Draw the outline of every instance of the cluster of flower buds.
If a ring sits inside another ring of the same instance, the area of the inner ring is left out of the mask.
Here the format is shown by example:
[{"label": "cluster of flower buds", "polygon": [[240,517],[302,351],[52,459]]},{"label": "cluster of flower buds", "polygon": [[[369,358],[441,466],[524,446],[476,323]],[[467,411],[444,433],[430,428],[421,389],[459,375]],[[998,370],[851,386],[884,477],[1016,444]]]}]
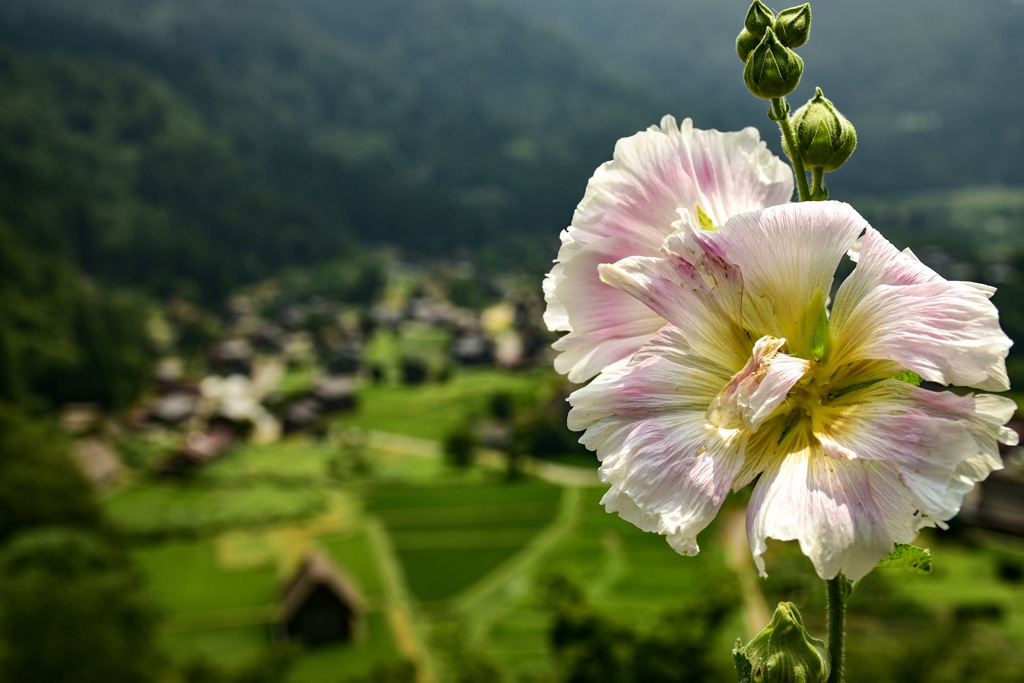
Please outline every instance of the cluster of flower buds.
[{"label": "cluster of flower buds", "polygon": [[736,45],[738,55],[745,64],[744,79],[747,86],[754,95],[763,99],[780,98],[793,91],[799,82],[803,69],[803,61],[793,50],[807,42],[810,32],[811,14],[810,5],[806,4],[785,10],[776,15],[759,0],[755,0],[748,11],[743,29],[737,38]]},{"label": "cluster of flower buds", "polygon": [[[737,53],[744,64],[744,81],[751,93],[760,98],[774,101],[769,115],[775,120],[789,116],[789,106],[783,98],[796,88],[803,72],[804,62],[794,50],[808,42],[811,23],[811,7],[806,3],[774,14],[761,0],[754,0],[747,13],[742,30],[736,40]],[[814,97],[794,113],[791,122],[793,128],[792,139],[783,139],[784,150],[793,160],[800,159],[803,166],[820,174],[835,170],[848,159],[856,147],[857,137],[853,126],[822,93],[819,87]],[[827,189],[818,185],[810,194],[813,199],[827,199]]]}]

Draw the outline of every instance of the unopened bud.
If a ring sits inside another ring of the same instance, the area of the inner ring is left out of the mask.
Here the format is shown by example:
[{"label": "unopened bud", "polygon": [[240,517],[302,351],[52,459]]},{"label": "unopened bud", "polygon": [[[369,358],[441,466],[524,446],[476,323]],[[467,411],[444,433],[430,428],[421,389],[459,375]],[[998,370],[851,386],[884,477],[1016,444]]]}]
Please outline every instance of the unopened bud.
[{"label": "unopened bud", "polygon": [[811,22],[811,10],[810,5],[805,3],[804,5],[787,9],[779,13],[773,24],[773,29],[781,43],[789,48],[794,49],[805,44],[809,38]]},{"label": "unopened bud", "polygon": [[761,42],[748,54],[745,61],[744,80],[749,90],[756,96],[763,99],[773,99],[782,97],[794,90],[799,82],[803,68],[803,60],[793,51],[782,44],[771,29],[767,29]]},{"label": "unopened bud", "polygon": [[[824,97],[821,89],[817,87],[815,96],[794,113],[792,121],[799,152],[806,167],[826,171],[832,171],[840,167],[851,155],[856,147],[857,139],[855,128],[835,107],[832,102]],[[783,140],[786,153],[792,155],[791,151]]]},{"label": "unopened bud", "polygon": [[[738,653],[733,653],[739,666],[744,658],[749,664],[752,683],[826,683],[830,670],[829,662],[824,643],[820,640],[813,638],[807,633],[798,610],[792,603],[785,602],[779,604],[769,625]],[[742,658],[735,655],[742,654]]]},{"label": "unopened bud", "polygon": [[774,13],[765,5],[759,0],[754,0],[747,13],[744,23],[745,29],[759,38],[763,35],[765,30],[772,27],[775,17]]},{"label": "unopened bud", "polygon": [[746,62],[748,56],[760,42],[764,36],[766,30],[772,27],[775,19],[773,12],[759,0],[754,0],[748,11],[744,23],[744,28],[737,37],[736,44],[737,53],[741,61]]}]

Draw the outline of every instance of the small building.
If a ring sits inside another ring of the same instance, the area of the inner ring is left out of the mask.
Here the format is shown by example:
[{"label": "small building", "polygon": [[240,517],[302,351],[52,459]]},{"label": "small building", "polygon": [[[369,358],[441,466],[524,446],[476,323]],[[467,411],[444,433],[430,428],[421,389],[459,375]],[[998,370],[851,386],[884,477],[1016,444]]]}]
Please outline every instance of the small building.
[{"label": "small building", "polygon": [[72,445],[71,454],[74,461],[86,479],[97,489],[102,489],[114,483],[120,476],[123,470],[122,464],[115,450],[100,438],[92,437],[78,440]]},{"label": "small building", "polygon": [[322,378],[317,384],[312,395],[320,403],[323,414],[352,410],[356,407],[356,382],[354,376],[333,375]]},{"label": "small building", "polygon": [[211,372],[223,376],[237,375],[250,376],[252,372],[255,356],[252,346],[247,339],[227,339],[217,343],[209,350],[207,360]]},{"label": "small building", "polygon": [[350,580],[322,553],[314,551],[308,554],[297,572],[285,589],[276,622],[276,631],[280,638],[297,638],[311,645],[355,641],[363,636],[364,601]]},{"label": "small building", "polygon": [[212,419],[203,430],[190,432],[186,437],[182,446],[162,460],[157,466],[156,473],[167,476],[179,476],[189,474],[198,467],[223,455],[237,441],[234,425],[226,420]]}]

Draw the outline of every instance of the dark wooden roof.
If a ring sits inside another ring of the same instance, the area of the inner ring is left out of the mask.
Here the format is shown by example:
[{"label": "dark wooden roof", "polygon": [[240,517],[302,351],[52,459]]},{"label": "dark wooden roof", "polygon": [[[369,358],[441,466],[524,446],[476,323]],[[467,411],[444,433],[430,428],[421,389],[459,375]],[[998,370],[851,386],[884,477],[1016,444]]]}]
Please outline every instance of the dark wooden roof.
[{"label": "dark wooden roof", "polygon": [[317,551],[312,551],[305,558],[300,568],[285,589],[278,616],[278,622],[286,622],[294,616],[318,586],[324,586],[354,613],[361,613],[364,606],[364,600],[350,579],[324,555]]}]

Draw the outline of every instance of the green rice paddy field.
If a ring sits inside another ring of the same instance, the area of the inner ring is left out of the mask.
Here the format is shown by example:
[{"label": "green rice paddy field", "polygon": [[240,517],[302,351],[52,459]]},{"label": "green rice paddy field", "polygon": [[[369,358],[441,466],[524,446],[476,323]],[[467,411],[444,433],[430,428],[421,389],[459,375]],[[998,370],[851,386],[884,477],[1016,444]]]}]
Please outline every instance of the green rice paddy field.
[{"label": "green rice paddy field", "polygon": [[[547,634],[551,616],[537,586],[553,572],[573,578],[595,608],[641,627],[686,597],[737,586],[737,572],[753,571],[752,561],[730,565],[719,525],[701,535],[702,554],[682,559],[662,540],[604,512],[598,502],[604,487],[579,487],[527,478],[507,481],[499,469],[455,470],[441,461],[434,443],[460,412],[482,410],[480,397],[496,389],[527,393],[537,378],[491,371],[458,374],[447,384],[412,388],[366,387],[359,411],[343,418],[336,427],[381,430],[417,439],[367,447],[365,472],[339,479],[333,466],[342,450],[333,436],[319,442],[300,439],[240,447],[185,481],[167,482],[140,475],[104,500],[109,518],[132,539],[132,552],[147,581],[151,597],[164,614],[160,639],[176,662],[203,661],[230,671],[286,646],[272,637],[282,588],[309,549],[323,551],[357,588],[365,604],[364,637],[352,644],[297,650],[289,670],[290,683],[336,683],[405,661],[413,662],[423,680],[446,681],[445,663],[436,634],[451,623],[460,623],[466,646],[515,678],[542,679],[554,670]],[[851,623],[884,638],[879,601],[861,597],[876,593],[898,605],[918,605],[921,619],[940,619],[963,607],[998,605],[997,629],[1024,643],[1024,583],[1003,581],[995,574],[1001,558],[1024,563],[1021,544],[982,542],[981,548],[970,548],[929,536],[937,571],[927,576],[874,572],[853,597]],[[816,629],[821,608],[819,585],[797,554],[777,548],[768,559],[772,580],[753,583],[769,600],[796,599]],[[739,611],[726,630],[734,637],[748,637]],[[394,444],[410,443],[409,453]],[[731,643],[722,642],[723,659]]]}]

